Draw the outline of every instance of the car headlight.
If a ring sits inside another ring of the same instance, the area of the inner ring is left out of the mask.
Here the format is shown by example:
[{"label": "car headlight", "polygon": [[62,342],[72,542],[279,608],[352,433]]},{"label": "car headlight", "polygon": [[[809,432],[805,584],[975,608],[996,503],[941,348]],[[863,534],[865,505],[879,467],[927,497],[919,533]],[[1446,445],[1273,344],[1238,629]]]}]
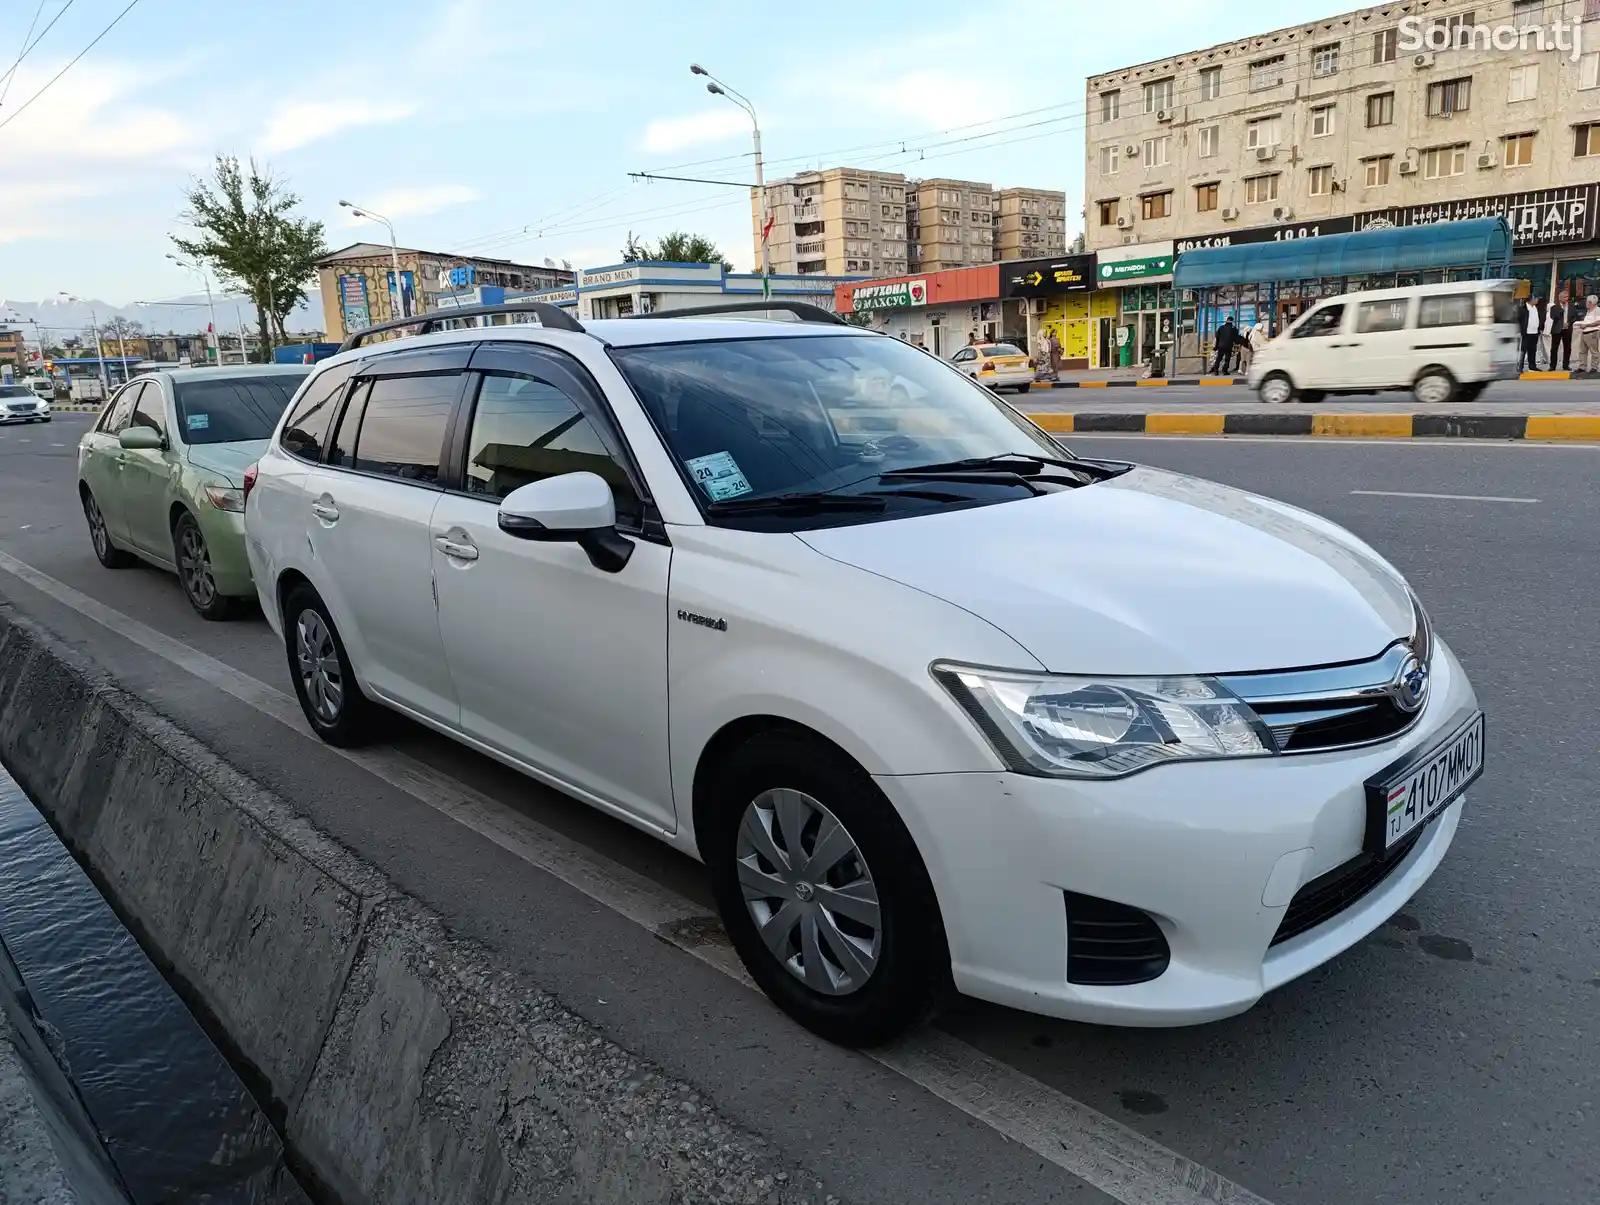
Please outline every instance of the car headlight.
[{"label": "car headlight", "polygon": [[225,487],[208,485],[203,487],[204,493],[212,505],[220,510],[237,513],[241,513],[245,510],[244,494],[242,490]]},{"label": "car headlight", "polygon": [[979,726],[1003,760],[1015,771],[1036,775],[1103,779],[1119,777],[1170,761],[1271,756],[1276,752],[1270,733],[1254,711],[1216,680],[1199,677],[1119,678],[1017,673],[946,664],[934,665],[933,673]]}]

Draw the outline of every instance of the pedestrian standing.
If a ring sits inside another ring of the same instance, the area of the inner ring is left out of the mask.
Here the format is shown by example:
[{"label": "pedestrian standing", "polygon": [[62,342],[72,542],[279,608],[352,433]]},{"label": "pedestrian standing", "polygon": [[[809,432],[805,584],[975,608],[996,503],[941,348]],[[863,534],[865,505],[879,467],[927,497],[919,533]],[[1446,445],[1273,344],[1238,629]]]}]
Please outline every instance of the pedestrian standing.
[{"label": "pedestrian standing", "polygon": [[1231,315],[1217,330],[1215,340],[1215,353],[1210,371],[1213,376],[1220,376],[1224,369],[1231,365],[1233,351],[1238,335],[1238,330]]},{"label": "pedestrian standing", "polygon": [[1575,375],[1592,376],[1600,371],[1600,299],[1592,294],[1587,297],[1587,308],[1584,316],[1576,325],[1579,338],[1579,369]]},{"label": "pedestrian standing", "polygon": [[1519,359],[1519,371],[1538,371],[1538,359],[1539,339],[1545,321],[1541,298],[1531,297],[1523,305],[1521,318],[1522,340],[1521,355]]},{"label": "pedestrian standing", "polygon": [[1063,350],[1062,345],[1053,328],[1048,333],[1048,359],[1052,380],[1059,380],[1063,364]]},{"label": "pedestrian standing", "polygon": [[1572,323],[1568,294],[1564,291],[1550,307],[1549,322],[1551,333],[1551,344],[1548,363],[1551,370],[1556,370],[1558,357],[1561,361],[1561,371],[1571,371]]}]

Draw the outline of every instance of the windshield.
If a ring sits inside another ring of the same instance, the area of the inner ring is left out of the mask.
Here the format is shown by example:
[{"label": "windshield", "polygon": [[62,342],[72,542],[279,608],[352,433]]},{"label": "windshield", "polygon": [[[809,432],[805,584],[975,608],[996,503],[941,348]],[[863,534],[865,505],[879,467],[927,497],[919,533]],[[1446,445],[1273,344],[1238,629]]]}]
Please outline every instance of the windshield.
[{"label": "windshield", "polygon": [[[617,349],[612,354],[705,505],[789,494],[846,491],[895,471],[937,463],[1006,456],[1062,457],[1063,449],[966,376],[898,340],[872,336],[811,336],[676,343]],[[1003,491],[984,500],[1007,501],[1019,494]]]},{"label": "windshield", "polygon": [[0,385],[0,398],[25,398],[32,399],[32,393],[30,389],[21,386],[5,385]]},{"label": "windshield", "polygon": [[176,400],[180,432],[185,444],[196,445],[261,440],[269,438],[293,395],[310,371],[309,365],[306,371],[244,377],[219,377],[185,381],[176,385]]}]

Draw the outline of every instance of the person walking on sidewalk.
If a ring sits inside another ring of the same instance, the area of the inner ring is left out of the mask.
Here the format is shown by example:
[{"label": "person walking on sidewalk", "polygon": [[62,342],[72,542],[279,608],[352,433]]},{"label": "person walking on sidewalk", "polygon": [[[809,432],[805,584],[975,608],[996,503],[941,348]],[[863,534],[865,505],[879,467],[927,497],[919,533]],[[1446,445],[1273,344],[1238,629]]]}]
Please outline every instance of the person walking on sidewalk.
[{"label": "person walking on sidewalk", "polygon": [[1531,296],[1522,306],[1522,346],[1518,371],[1538,371],[1538,354],[1540,337],[1545,321],[1545,316],[1541,298]]},{"label": "person walking on sidewalk", "polygon": [[1254,357],[1268,341],[1263,320],[1257,319],[1245,335],[1241,344],[1240,369],[1241,374],[1247,375]]},{"label": "person walking on sidewalk", "polygon": [[1238,338],[1238,329],[1230,315],[1217,330],[1215,338],[1215,353],[1210,371],[1212,376],[1220,376],[1225,368],[1230,366],[1235,345]]},{"label": "person walking on sidewalk", "polygon": [[1593,376],[1600,371],[1600,299],[1592,294],[1587,297],[1587,307],[1584,317],[1575,324],[1579,339],[1579,367],[1574,376]]}]

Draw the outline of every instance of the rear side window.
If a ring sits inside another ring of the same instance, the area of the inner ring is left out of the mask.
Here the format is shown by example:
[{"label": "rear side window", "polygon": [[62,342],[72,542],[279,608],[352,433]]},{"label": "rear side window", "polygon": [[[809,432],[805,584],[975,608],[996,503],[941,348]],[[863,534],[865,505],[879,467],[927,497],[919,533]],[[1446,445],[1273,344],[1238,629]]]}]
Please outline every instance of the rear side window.
[{"label": "rear side window", "polygon": [[1464,294],[1426,296],[1421,299],[1418,322],[1419,328],[1431,328],[1470,325],[1476,325],[1476,295]]},{"label": "rear side window", "polygon": [[294,408],[282,431],[279,444],[287,453],[300,459],[315,462],[321,461],[328,439],[332,420],[338,409],[338,403],[350,378],[359,366],[359,361],[326,369],[314,377]]},{"label": "rear side window", "polygon": [[446,432],[460,383],[460,373],[444,375],[376,378],[370,383],[356,441],[353,465],[356,470],[396,477],[417,484],[438,485]]},{"label": "rear side window", "polygon": [[1514,295],[1507,291],[1495,291],[1493,295],[1494,301],[1494,321],[1498,324],[1508,324],[1520,326],[1519,305]]},{"label": "rear side window", "polygon": [[1357,333],[1379,333],[1403,330],[1406,326],[1409,298],[1397,298],[1363,303],[1358,309]]}]

